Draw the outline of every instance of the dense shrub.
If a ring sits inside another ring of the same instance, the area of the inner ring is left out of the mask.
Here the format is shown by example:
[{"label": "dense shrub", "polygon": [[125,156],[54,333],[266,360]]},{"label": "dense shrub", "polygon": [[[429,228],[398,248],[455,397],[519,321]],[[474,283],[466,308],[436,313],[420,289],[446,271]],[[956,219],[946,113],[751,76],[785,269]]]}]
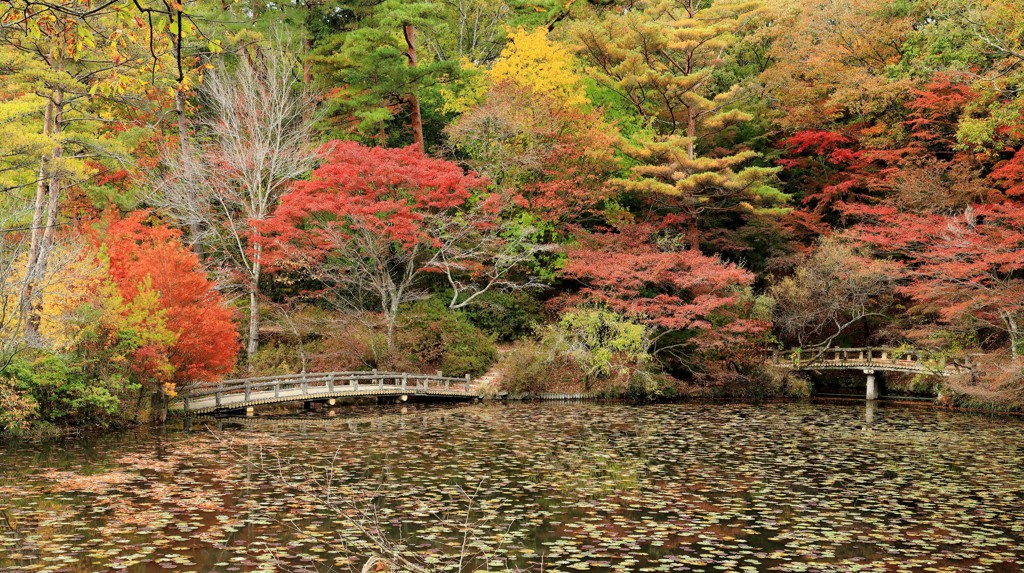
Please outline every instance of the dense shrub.
[{"label": "dense shrub", "polygon": [[562,393],[588,393],[609,396],[631,396],[637,399],[648,400],[664,396],[671,379],[659,373],[647,349],[646,327],[625,319],[613,312],[599,308],[582,308],[565,313],[557,324],[548,327],[540,340],[521,344],[506,356],[501,367],[503,388],[513,394]]},{"label": "dense shrub", "polygon": [[951,406],[993,410],[1008,409],[1021,410],[1024,406],[1024,357],[1000,355],[984,355],[971,357],[971,370],[962,371],[944,379],[943,387],[939,397],[940,403]]},{"label": "dense shrub", "polygon": [[488,292],[480,297],[463,312],[470,322],[488,334],[495,336],[498,341],[505,342],[520,339],[533,333],[543,321],[543,306],[530,292]]},{"label": "dense shrub", "polygon": [[622,371],[647,367],[653,360],[648,350],[647,326],[628,320],[613,312],[599,308],[581,308],[563,314],[556,328],[549,333],[558,340],[558,344],[575,357],[591,379],[620,377],[629,373]]},{"label": "dense shrub", "polygon": [[261,343],[258,352],[244,366],[249,375],[270,375],[300,372],[304,369],[313,372],[370,370],[385,361],[386,340],[383,332],[370,330],[367,325],[375,322],[374,314],[331,311],[314,305],[295,307],[272,307],[268,305],[265,309],[261,331]]},{"label": "dense shrub", "polygon": [[257,352],[247,361],[246,368],[248,374],[262,376],[297,373],[302,370],[302,358],[298,344],[290,344],[284,341],[273,340],[261,343]]},{"label": "dense shrub", "polygon": [[419,372],[443,371],[453,376],[478,375],[486,371],[496,356],[494,338],[473,325],[464,315],[451,311],[439,300],[423,300],[402,310],[392,350],[388,352],[385,334],[382,329],[371,329],[368,325],[379,323],[378,317],[371,313],[329,313],[313,307],[299,309],[291,314],[287,328],[272,338],[264,341],[249,367],[250,373],[262,375],[300,372],[304,366],[307,371],[385,370]]},{"label": "dense shrub", "polygon": [[679,394],[686,397],[698,399],[734,399],[752,401],[785,398],[805,398],[810,396],[812,388],[810,380],[801,373],[784,371],[763,364],[739,370],[713,363],[706,365],[690,379],[678,383]]},{"label": "dense shrub", "polygon": [[81,426],[109,426],[122,424],[134,415],[134,410],[122,407],[122,401],[136,397],[141,386],[130,382],[126,377],[119,375],[99,377],[68,357],[53,355],[42,355],[32,359],[15,360],[5,371],[13,383],[8,386],[30,410],[19,414],[10,415],[21,419],[21,425],[31,421],[40,421]]},{"label": "dense shrub", "polygon": [[412,305],[400,318],[395,351],[388,363],[402,369],[428,371],[442,369],[447,375],[460,376],[467,374],[475,376],[485,373],[496,357],[495,336],[487,334],[475,326],[462,314],[452,312],[436,299],[428,299]]}]

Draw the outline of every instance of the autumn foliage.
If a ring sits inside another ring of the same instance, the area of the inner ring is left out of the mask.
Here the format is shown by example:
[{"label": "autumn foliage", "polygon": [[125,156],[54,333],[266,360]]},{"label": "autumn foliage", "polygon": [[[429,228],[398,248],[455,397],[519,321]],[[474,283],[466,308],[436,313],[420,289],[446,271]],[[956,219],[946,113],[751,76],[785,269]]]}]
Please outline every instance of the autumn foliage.
[{"label": "autumn foliage", "polygon": [[695,343],[704,348],[719,346],[750,334],[764,331],[768,323],[743,316],[740,303],[743,288],[752,284],[754,277],[751,273],[716,257],[702,254],[698,251],[684,248],[661,228],[648,224],[634,224],[612,231],[587,235],[579,248],[571,249],[563,275],[581,284],[579,291],[567,297],[570,302],[599,302],[620,313],[649,325],[658,332],[687,331],[698,334]]},{"label": "autumn foliage", "polygon": [[395,242],[408,249],[420,244],[433,245],[438,241],[429,234],[430,216],[465,204],[484,182],[474,175],[466,175],[456,164],[428,157],[412,147],[400,149],[368,148],[353,142],[328,143],[323,149],[323,164],[313,172],[309,180],[296,182],[290,193],[284,196],[275,218],[263,228],[278,238],[278,252],[272,260],[282,264],[296,248],[306,256],[323,257],[341,242],[347,242],[358,232]]},{"label": "autumn foliage", "polygon": [[[1023,379],[1024,333],[1024,14],[1013,0],[841,0],[635,0],[628,2],[402,2],[221,4],[200,0],[170,7],[197,16],[175,35],[153,25],[128,3],[102,4],[87,14],[21,1],[0,41],[0,362],[0,380],[16,369],[20,382],[5,385],[10,404],[28,403],[21,386],[40,381],[34,400],[60,395],[80,417],[101,418],[138,387],[166,397],[193,381],[215,380],[235,367],[239,327],[245,327],[246,374],[324,366],[343,338],[363,350],[346,363],[370,368],[386,364],[453,364],[445,349],[467,346],[433,335],[482,332],[534,348],[524,373],[577,361],[571,380],[611,375],[588,360],[611,356],[648,395],[684,390],[710,373],[720,389],[763,381],[765,351],[776,346],[826,349],[838,345],[926,346],[942,359],[992,355],[995,387]],[[344,337],[322,336],[294,320],[312,310],[349,330]],[[628,329],[631,352],[616,351],[616,328]],[[488,350],[465,371],[485,370]],[[253,20],[244,35],[225,23]],[[228,299],[248,316],[236,324]],[[300,48],[276,39],[303,38]],[[306,356],[307,342],[323,356]]]},{"label": "autumn foliage", "polygon": [[148,213],[139,212],[112,222],[97,244],[109,259],[110,276],[124,300],[129,304],[145,290],[150,289],[157,295],[157,307],[163,315],[166,327],[174,336],[174,341],[165,348],[146,347],[142,352],[147,355],[144,368],[152,372],[154,364],[164,360],[170,365],[169,381],[175,387],[194,382],[213,382],[232,370],[240,346],[233,314],[200,265],[197,256],[182,244],[180,232],[148,219]]}]

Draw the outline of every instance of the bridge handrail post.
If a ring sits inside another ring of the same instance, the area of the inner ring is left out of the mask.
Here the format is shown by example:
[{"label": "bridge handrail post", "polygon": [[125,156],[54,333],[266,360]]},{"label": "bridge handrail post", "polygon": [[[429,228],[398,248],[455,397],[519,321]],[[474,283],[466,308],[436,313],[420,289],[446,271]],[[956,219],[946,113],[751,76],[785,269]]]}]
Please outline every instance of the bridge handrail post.
[{"label": "bridge handrail post", "polygon": [[222,394],[219,390],[215,395],[215,404],[217,408],[220,408],[222,403]]},{"label": "bridge handrail post", "polygon": [[402,375],[401,386],[403,390],[406,390],[408,385],[408,373],[403,373]]},{"label": "bridge handrail post", "polygon": [[274,383],[274,398],[278,398],[280,394],[280,390],[281,382],[280,380],[276,380]]},{"label": "bridge handrail post", "polygon": [[327,384],[329,393],[333,393],[334,391],[334,374],[332,373],[328,375],[328,377]]},{"label": "bridge handrail post", "polygon": [[244,385],[246,387],[244,388],[245,394],[245,399],[247,402],[251,400],[251,381],[247,380]]},{"label": "bridge handrail post", "polygon": [[465,392],[469,392],[470,388],[471,376],[468,372],[465,375]]},{"label": "bridge handrail post", "polygon": [[303,395],[308,394],[308,384],[307,379],[303,376],[301,383],[301,387],[302,393]]}]

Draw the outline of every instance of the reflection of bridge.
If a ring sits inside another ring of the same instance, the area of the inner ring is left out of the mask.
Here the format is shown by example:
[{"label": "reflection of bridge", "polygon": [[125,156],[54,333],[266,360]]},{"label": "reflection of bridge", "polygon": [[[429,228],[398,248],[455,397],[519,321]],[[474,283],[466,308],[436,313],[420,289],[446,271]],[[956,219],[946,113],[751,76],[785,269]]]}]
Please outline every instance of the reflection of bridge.
[{"label": "reflection of bridge", "polygon": [[771,360],[772,365],[779,368],[798,371],[841,370],[860,370],[867,375],[867,386],[866,399],[871,400],[878,399],[879,391],[875,376],[875,371],[903,372],[945,377],[960,372],[965,366],[948,363],[943,359],[937,360],[928,358],[925,354],[918,351],[899,348],[832,348],[828,349],[793,350],[779,351],[773,353]]},{"label": "reflection of bridge", "polygon": [[180,399],[186,412],[200,414],[237,410],[248,410],[259,405],[293,402],[331,402],[338,398],[362,396],[430,396],[457,399],[474,399],[480,394],[468,375],[462,378],[443,376],[440,371],[435,375],[371,371],[373,372],[334,372],[294,374],[222,381],[216,385],[192,387],[181,392]]}]

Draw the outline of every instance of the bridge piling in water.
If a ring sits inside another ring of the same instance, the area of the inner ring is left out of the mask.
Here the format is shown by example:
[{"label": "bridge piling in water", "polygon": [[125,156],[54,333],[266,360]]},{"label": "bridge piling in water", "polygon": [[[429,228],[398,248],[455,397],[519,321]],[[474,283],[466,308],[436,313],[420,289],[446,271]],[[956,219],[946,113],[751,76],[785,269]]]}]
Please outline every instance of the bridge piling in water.
[{"label": "bridge piling in water", "polygon": [[867,375],[866,384],[866,400],[871,401],[878,400],[880,394],[879,392],[877,380],[875,374],[875,370],[871,369],[867,369],[863,371]]}]

